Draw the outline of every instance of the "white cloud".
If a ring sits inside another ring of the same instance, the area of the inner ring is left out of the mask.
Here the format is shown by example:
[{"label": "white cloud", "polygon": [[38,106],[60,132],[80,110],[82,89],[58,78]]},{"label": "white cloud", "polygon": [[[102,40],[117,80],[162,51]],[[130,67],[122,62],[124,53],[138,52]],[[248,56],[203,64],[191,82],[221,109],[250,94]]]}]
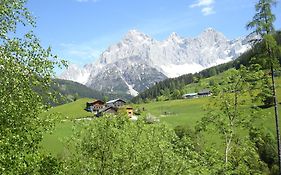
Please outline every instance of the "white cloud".
[{"label": "white cloud", "polygon": [[202,8],[201,11],[205,17],[206,16],[216,13],[215,12],[214,7],[212,6],[215,2],[215,0],[197,0],[197,1],[189,6],[191,8],[198,7]]},{"label": "white cloud", "polygon": [[201,11],[205,17],[206,16],[216,13],[215,12],[213,8],[214,7],[204,7]]},{"label": "white cloud", "polygon": [[195,7],[208,6],[212,5],[215,1],[213,0],[198,0],[197,3],[195,3],[189,6],[192,8]]}]

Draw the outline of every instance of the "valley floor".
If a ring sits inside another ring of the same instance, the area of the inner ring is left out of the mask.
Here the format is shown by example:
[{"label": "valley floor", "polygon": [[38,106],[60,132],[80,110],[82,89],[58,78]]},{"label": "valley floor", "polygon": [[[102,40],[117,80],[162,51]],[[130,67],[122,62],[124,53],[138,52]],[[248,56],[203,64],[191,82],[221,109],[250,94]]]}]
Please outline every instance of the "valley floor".
[{"label": "valley floor", "polygon": [[[143,104],[134,104],[132,105],[134,109],[139,109],[144,116],[148,114],[159,118],[161,122],[165,123],[172,128],[180,125],[189,128],[193,128],[196,124],[206,113],[205,109],[211,97],[203,97],[205,98],[191,99],[185,99],[165,101],[145,103]],[[46,134],[42,143],[43,150],[50,153],[57,155],[64,154],[65,149],[64,149],[68,138],[72,135],[77,128],[79,129],[79,123],[83,121],[77,119],[92,117],[92,114],[84,111],[85,103],[91,99],[84,98],[71,103],[56,107],[52,109],[46,113],[58,113],[60,117],[60,122],[58,122],[54,130],[51,134]],[[267,109],[261,110],[261,115],[263,114],[267,117],[257,125],[262,125],[274,132],[275,128],[273,108],[269,108]],[[218,138],[215,134],[211,134],[207,136],[213,142],[217,142]],[[281,114],[281,105],[279,105],[279,111]]]}]

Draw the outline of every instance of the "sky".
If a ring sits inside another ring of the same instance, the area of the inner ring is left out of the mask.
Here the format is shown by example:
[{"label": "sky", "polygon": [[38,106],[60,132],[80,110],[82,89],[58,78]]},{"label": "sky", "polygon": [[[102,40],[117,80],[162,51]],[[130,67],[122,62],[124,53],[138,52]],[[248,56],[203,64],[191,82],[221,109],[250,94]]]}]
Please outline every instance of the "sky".
[{"label": "sky", "polygon": [[[36,17],[37,25],[34,31],[45,47],[51,46],[53,53],[70,62],[82,66],[87,63],[91,63],[98,58],[100,54],[104,51],[111,45],[120,41],[129,30],[135,29],[148,35],[160,41],[166,39],[173,31],[183,37],[195,37],[201,33],[204,29],[210,27],[222,33],[229,39],[233,39],[244,36],[250,33],[244,26],[251,20],[255,13],[254,6],[257,0],[28,0],[27,6],[32,13]],[[276,16],[275,29],[281,29],[281,1],[272,9]]]}]

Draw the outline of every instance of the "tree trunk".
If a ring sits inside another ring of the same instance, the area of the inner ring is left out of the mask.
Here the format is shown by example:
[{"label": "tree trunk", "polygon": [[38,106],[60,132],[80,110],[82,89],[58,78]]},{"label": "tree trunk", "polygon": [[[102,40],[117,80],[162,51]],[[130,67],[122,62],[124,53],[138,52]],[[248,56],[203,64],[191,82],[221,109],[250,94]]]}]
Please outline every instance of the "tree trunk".
[{"label": "tree trunk", "polygon": [[229,147],[228,142],[226,138],[226,142],[225,140],[226,144],[225,151],[225,164],[229,163],[228,162],[228,145]]},{"label": "tree trunk", "polygon": [[232,136],[232,132],[229,137],[231,138],[227,138],[226,136],[225,140],[226,144],[225,151],[225,164],[229,163],[228,162],[228,155],[231,148]]},{"label": "tree trunk", "polygon": [[278,161],[279,169],[279,174],[281,175],[281,148],[280,137],[279,122],[278,107],[278,103],[276,95],[275,85],[274,74],[274,70],[272,64],[271,66],[271,71],[272,87],[272,93],[274,100],[274,106],[275,116],[276,132],[277,137],[278,153],[278,157],[279,163]]}]

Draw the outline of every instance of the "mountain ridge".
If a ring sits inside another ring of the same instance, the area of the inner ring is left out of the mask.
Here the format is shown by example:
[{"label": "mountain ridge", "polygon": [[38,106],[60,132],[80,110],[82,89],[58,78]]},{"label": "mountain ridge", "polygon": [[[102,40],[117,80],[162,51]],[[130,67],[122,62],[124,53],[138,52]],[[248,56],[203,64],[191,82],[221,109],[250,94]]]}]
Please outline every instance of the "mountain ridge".
[{"label": "mountain ridge", "polygon": [[[158,41],[147,35],[136,30],[131,30],[125,35],[121,41],[108,47],[100,56],[98,60],[93,63],[85,65],[82,69],[72,65],[58,78],[67,79],[79,82],[93,88],[107,92],[122,91],[134,96],[143,91],[152,85],[167,78],[177,77],[184,74],[198,72],[206,68],[233,60],[250,48],[249,38],[243,37],[233,40],[229,40],[221,33],[212,28],[206,28],[199,36],[192,38],[183,38],[174,32],[166,39],[162,41]],[[144,78],[142,81],[138,81],[137,76]],[[132,71],[128,73],[128,67]],[[134,69],[139,70],[134,72]]]}]

